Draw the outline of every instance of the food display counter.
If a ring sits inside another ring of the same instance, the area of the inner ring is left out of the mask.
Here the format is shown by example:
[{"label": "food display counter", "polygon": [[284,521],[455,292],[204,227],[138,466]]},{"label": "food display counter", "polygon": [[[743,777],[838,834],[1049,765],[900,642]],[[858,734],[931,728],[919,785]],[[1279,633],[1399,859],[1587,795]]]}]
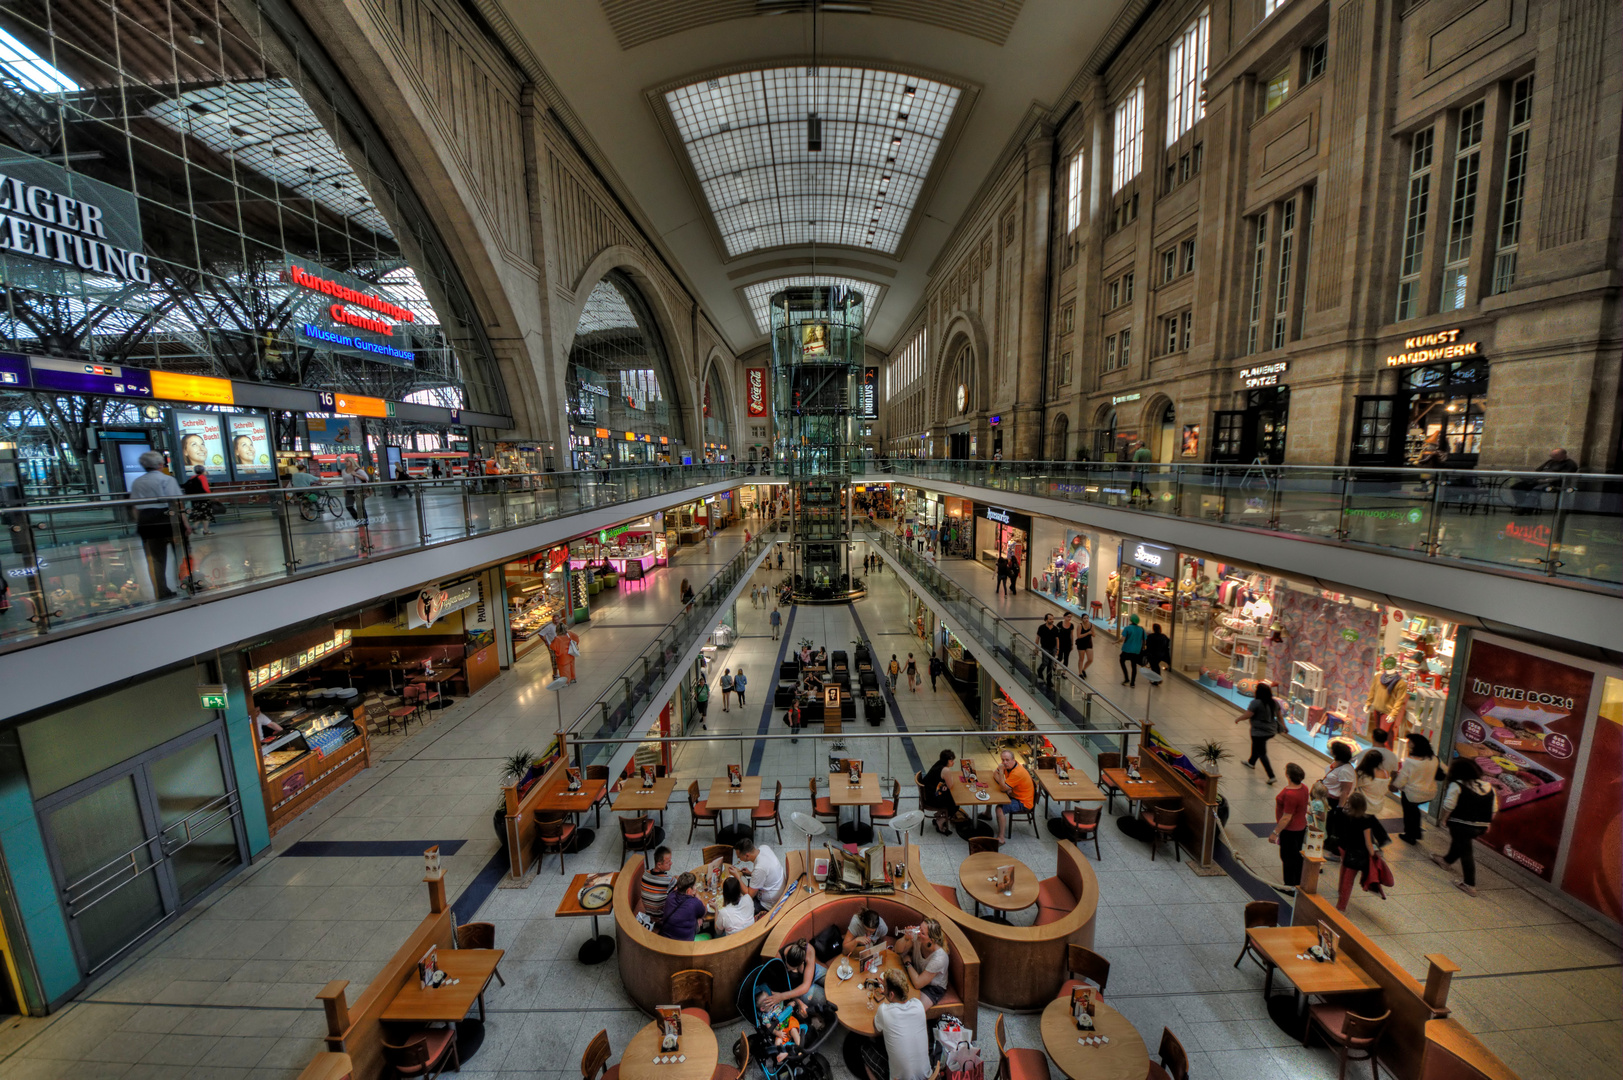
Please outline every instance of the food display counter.
[{"label": "food display counter", "polygon": [[261,768],[264,799],[271,835],[338,786],[369,765],[370,748],[365,719],[367,707],[345,698],[313,701],[308,705],[279,711],[265,710],[265,715],[286,730],[261,742]]}]

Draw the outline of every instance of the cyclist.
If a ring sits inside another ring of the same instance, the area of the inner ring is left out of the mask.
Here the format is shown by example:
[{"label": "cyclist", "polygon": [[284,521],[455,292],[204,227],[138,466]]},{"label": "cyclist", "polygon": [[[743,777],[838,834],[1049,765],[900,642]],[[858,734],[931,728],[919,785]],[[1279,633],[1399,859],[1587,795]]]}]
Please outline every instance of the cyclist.
[{"label": "cyclist", "polygon": [[302,491],[302,497],[312,506],[319,506],[319,497],[312,492],[308,491],[309,488],[322,486],[320,481],[310,473],[307,464],[299,463],[290,478],[290,487],[297,492]]}]

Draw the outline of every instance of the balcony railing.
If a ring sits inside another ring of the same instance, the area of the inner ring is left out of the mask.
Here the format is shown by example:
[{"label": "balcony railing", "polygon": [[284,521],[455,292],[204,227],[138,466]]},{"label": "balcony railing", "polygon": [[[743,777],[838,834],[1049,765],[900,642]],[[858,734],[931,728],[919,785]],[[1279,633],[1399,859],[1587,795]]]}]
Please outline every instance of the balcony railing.
[{"label": "balcony railing", "polygon": [[76,630],[94,623],[201,602],[225,591],[274,583],[371,559],[392,556],[746,476],[754,471],[743,463],[638,467],[606,470],[289,488],[267,488],[164,500],[107,499],[0,509],[6,540],[0,550],[9,606],[0,610],[0,642],[13,642]]},{"label": "balcony railing", "polygon": [[1623,475],[1335,466],[1265,466],[1013,461],[998,462],[901,458],[869,463],[869,470],[963,484],[984,489],[1319,539],[1336,543],[1403,552],[1434,559],[1611,587],[1623,584]]}]

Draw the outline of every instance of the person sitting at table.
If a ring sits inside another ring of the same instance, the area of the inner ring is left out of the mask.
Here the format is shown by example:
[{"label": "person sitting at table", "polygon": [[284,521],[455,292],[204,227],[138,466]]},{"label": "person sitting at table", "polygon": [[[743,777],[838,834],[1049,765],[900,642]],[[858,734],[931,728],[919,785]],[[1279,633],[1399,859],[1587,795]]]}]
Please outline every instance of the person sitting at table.
[{"label": "person sitting at table", "polygon": [[877,1035],[861,1044],[860,1053],[869,1080],[925,1080],[931,1073],[926,1007],[923,999],[910,996],[906,978],[899,970],[886,970],[883,979],[885,998],[878,1006],[873,1021]]},{"label": "person sitting at table", "polygon": [[852,916],[842,943],[842,953],[853,954],[862,949],[884,941],[889,936],[889,928],[876,910],[865,908]]},{"label": "person sitting at table", "polygon": [[800,649],[799,654],[799,659],[800,663],[803,668],[811,665],[812,661],[812,653],[809,644],[803,644]]},{"label": "person sitting at table", "polygon": [[769,995],[769,1002],[775,1005],[785,1001],[802,1000],[812,1007],[818,1007],[825,1003],[823,984],[826,974],[826,967],[816,959],[806,938],[801,938],[782,947],[778,953],[788,973],[789,990]]},{"label": "person sitting at table", "polygon": [[808,671],[803,674],[800,689],[801,695],[808,695],[810,699],[820,698],[823,688],[823,680],[814,672]]},{"label": "person sitting at table", "polygon": [[1035,800],[1035,784],[1029,771],[1022,765],[1018,764],[1012,751],[1005,749],[1002,753],[998,769],[994,771],[993,780],[1009,797],[1009,804],[995,807],[997,823],[997,843],[1001,845],[1007,842],[1008,825],[1011,815],[1032,811]]},{"label": "person sitting at table", "polygon": [[648,916],[656,926],[663,918],[667,899],[675,881],[670,873],[672,866],[672,851],[666,846],[661,845],[657,849],[651,862],[646,864],[639,883],[638,898],[639,910]]},{"label": "person sitting at table", "polygon": [[918,927],[911,928],[898,938],[897,950],[902,959],[905,972],[912,983],[928,1000],[931,1005],[938,1003],[948,990],[949,964],[950,956],[946,947],[945,936],[939,921],[925,918]]},{"label": "person sitting at table", "polygon": [[737,858],[751,864],[750,881],[743,889],[751,898],[756,912],[765,912],[781,897],[787,884],[786,873],[781,861],[768,846],[756,844],[752,837],[746,836],[738,840],[734,846]]},{"label": "person sitting at table", "polygon": [[715,914],[715,928],[718,937],[740,932],[749,928],[755,920],[755,908],[750,898],[746,895],[739,877],[729,867],[729,873],[722,883],[721,897],[722,903]]},{"label": "person sitting at table", "polygon": [[922,777],[922,809],[936,811],[953,809],[955,804],[944,778],[944,773],[956,760],[956,753],[950,749],[943,749],[937,761]]},{"label": "person sitting at table", "polygon": [[693,941],[706,917],[706,903],[696,895],[696,877],[690,872],[684,872],[677,879],[665,902],[663,917],[660,923],[660,935],[674,940]]}]

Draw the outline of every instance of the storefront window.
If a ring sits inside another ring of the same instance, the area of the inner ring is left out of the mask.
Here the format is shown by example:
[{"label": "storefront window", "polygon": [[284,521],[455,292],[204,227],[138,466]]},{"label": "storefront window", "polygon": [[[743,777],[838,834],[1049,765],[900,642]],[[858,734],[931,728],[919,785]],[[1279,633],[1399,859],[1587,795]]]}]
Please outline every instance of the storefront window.
[{"label": "storefront window", "polygon": [[1407,424],[1405,442],[1405,459],[1407,464],[1418,464],[1421,458],[1439,450],[1446,455],[1445,463],[1457,467],[1472,467],[1480,453],[1485,403],[1488,387],[1488,363],[1480,359],[1403,369],[1399,376],[1399,392],[1407,398]]},{"label": "storefront window", "polygon": [[592,289],[577,325],[569,361],[569,407],[573,465],[579,468],[669,460],[672,451],[686,441],[666,352],[650,311],[634,284],[622,272],[612,271]]}]

